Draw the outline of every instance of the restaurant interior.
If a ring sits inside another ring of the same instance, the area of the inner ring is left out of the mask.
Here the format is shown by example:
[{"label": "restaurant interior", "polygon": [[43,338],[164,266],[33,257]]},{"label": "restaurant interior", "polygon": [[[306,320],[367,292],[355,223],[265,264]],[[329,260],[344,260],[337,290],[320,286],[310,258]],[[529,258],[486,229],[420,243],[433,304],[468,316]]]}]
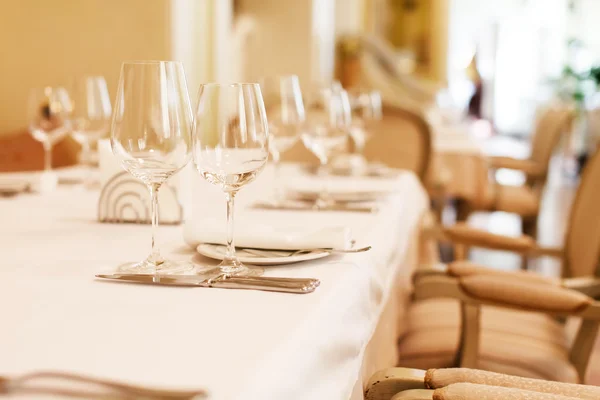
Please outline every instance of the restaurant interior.
[{"label": "restaurant interior", "polygon": [[600,400],[600,202],[600,69],[599,0],[3,0],[0,8],[0,397],[20,399],[399,400]]}]

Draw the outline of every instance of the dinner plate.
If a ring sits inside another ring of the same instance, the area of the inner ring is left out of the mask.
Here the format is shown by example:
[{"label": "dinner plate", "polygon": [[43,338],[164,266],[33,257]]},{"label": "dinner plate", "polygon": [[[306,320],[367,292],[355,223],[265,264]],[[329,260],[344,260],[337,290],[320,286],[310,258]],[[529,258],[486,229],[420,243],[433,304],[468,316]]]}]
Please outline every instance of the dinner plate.
[{"label": "dinner plate", "polygon": [[[262,250],[256,249],[236,248],[236,255],[241,262],[246,264],[266,266],[271,266],[296,263],[304,261],[308,261],[323,258],[329,256],[331,252],[324,250],[316,250],[298,254],[292,255],[295,251],[293,250]],[[223,260],[226,253],[226,246],[223,245],[203,243],[197,246],[197,252],[212,259]]]}]

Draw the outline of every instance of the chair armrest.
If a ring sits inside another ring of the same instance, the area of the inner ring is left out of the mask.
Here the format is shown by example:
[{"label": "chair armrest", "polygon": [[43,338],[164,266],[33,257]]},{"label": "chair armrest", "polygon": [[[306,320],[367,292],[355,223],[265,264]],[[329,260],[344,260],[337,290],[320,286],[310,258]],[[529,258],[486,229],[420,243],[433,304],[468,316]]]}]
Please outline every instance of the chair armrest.
[{"label": "chair armrest", "polygon": [[497,250],[510,251],[535,257],[544,256],[559,258],[564,257],[564,252],[562,248],[548,247],[539,246],[534,239],[526,235],[515,237],[496,234],[483,230],[471,227],[464,222],[460,222],[448,227],[429,227],[424,231],[428,235],[434,237],[442,241],[448,241],[470,247],[478,247]]},{"label": "chair armrest", "polygon": [[562,280],[562,287],[577,291],[586,295],[592,298],[600,298],[600,278],[592,277],[583,277],[579,278],[568,278]]},{"label": "chair armrest", "polygon": [[539,165],[539,164],[531,160],[525,159],[517,159],[509,157],[495,156],[488,158],[491,168],[498,169],[502,168],[516,170],[520,171],[531,177],[538,177],[543,175],[544,171]]},{"label": "chair armrest", "polygon": [[581,316],[594,320],[600,320],[600,309],[590,297],[576,291],[566,288],[549,284],[524,280],[518,278],[494,275],[475,275],[458,278],[449,276],[435,276],[423,277],[415,282],[414,297],[418,300],[444,297],[457,299],[466,304],[477,305],[484,305],[536,312],[541,312],[558,316]]},{"label": "chair armrest", "polygon": [[520,253],[528,253],[537,247],[534,239],[528,236],[512,237],[490,233],[490,232],[473,228],[464,223],[457,223],[455,225],[441,228],[443,236],[452,242],[472,247],[479,247],[491,249],[510,251]]}]

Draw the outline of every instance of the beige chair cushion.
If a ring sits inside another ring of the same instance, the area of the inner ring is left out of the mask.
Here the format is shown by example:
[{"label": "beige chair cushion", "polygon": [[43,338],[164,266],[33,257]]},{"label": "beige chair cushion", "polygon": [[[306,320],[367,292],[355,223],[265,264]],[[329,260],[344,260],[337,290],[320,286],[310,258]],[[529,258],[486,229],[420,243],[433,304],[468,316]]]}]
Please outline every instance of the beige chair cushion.
[{"label": "beige chair cushion", "polygon": [[[481,331],[478,368],[511,375],[573,383],[579,383],[577,371],[569,362],[567,349],[560,345],[535,338],[501,332]],[[399,343],[399,366],[419,369],[434,368],[447,368],[456,366],[456,358],[459,342],[459,331],[457,327],[412,331],[404,336]]]},{"label": "beige chair cushion", "polygon": [[432,400],[581,400],[579,398],[553,394],[541,393],[510,388],[492,386],[467,383],[456,383],[440,389],[435,390],[432,395]]},{"label": "beige chair cushion", "polygon": [[[555,380],[565,382],[578,383],[578,374],[568,360],[568,341],[565,331],[560,323],[543,314],[508,310],[491,307],[482,307],[480,355],[478,367],[487,370],[507,374],[532,378]],[[448,368],[456,366],[456,356],[459,344],[460,326],[460,309],[458,301],[449,299],[431,299],[414,303],[408,313],[408,325],[407,334],[399,342],[400,366],[420,369],[437,368]]]},{"label": "beige chair cushion", "polygon": [[[522,336],[548,341],[564,347],[568,347],[568,338],[562,324],[545,314],[521,311],[516,311],[486,306],[481,308],[481,326],[483,330]],[[407,331],[428,330],[434,330],[440,328],[451,328],[458,329],[461,323],[459,301],[451,299],[429,299],[413,303],[407,314]]]},{"label": "beige chair cushion", "polygon": [[596,386],[573,384],[567,383],[525,378],[495,373],[494,372],[464,368],[449,368],[447,369],[431,369],[426,372],[425,381],[425,387],[431,389],[436,389],[457,383],[470,383],[512,388],[543,393],[556,394],[584,399],[600,399],[600,387]]},{"label": "beige chair cushion", "polygon": [[496,211],[502,211],[511,213],[515,213],[521,216],[530,217],[538,215],[540,200],[538,194],[532,188],[525,186],[514,186],[494,184],[488,192],[488,197],[484,202],[486,209]]}]

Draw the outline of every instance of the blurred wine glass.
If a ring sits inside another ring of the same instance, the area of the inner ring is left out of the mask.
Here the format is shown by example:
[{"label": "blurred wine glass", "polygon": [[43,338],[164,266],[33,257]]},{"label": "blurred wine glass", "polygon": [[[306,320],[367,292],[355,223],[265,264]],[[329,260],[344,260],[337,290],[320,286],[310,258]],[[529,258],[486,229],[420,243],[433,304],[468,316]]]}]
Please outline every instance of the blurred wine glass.
[{"label": "blurred wine glass", "polygon": [[73,105],[71,116],[72,126],[72,135],[82,146],[81,162],[87,167],[86,177],[84,183],[88,187],[93,185],[91,175],[92,171],[91,148],[99,139],[107,133],[110,127],[111,115],[111,105],[108,91],[105,79],[101,76],[85,76],[74,79],[69,90]]},{"label": "blurred wine glass", "polygon": [[347,92],[334,85],[329,87],[319,88],[313,91],[309,97],[306,113],[308,127],[302,132],[302,140],[305,146],[309,150],[320,160],[320,172],[325,181],[319,198],[316,203],[316,207],[327,207],[332,202],[328,193],[328,186],[326,180],[328,163],[334,155],[344,151],[348,140],[348,130],[351,124],[351,110]]},{"label": "blurred wine glass", "polygon": [[191,145],[192,113],[183,66],[180,62],[164,61],[123,62],[112,121],[111,142],[113,152],[127,171],[147,185],[151,195],[152,217],[152,231],[151,254],[141,262],[124,264],[118,268],[122,272],[149,274],[163,274],[187,272],[193,269],[191,264],[168,261],[163,258],[154,240],[158,224],[158,193],[161,186],[173,175],[186,165],[191,157]]},{"label": "blurred wine glass", "polygon": [[351,152],[352,156],[357,160],[353,164],[360,167],[366,165],[366,161],[363,154],[366,144],[371,137],[378,121],[382,120],[382,101],[379,91],[357,89],[349,92],[350,101],[352,113],[352,125],[349,131],[352,145]]},{"label": "blurred wine glass", "polygon": [[274,164],[275,198],[277,202],[281,201],[281,186],[279,181],[281,154],[288,150],[296,143],[300,136],[302,127],[305,120],[305,113],[302,95],[298,77],[294,75],[285,76],[268,77],[261,80],[260,84],[269,123],[269,151]]},{"label": "blurred wine glass", "polygon": [[227,248],[226,254],[222,262],[218,267],[219,272],[228,276],[237,275],[261,275],[263,270],[259,268],[251,268],[242,264],[235,255],[234,230],[234,198],[241,188],[254,180],[266,164],[269,153],[269,127],[259,84],[236,84],[211,84],[201,85],[194,123],[193,152],[195,166],[202,176],[209,182],[219,187],[224,191],[227,204],[227,225],[225,241]]},{"label": "blurred wine glass", "polygon": [[71,126],[69,120],[72,109],[72,102],[66,89],[62,87],[47,87],[34,89],[30,92],[28,106],[29,131],[33,138],[42,143],[44,150],[44,171],[49,172],[52,168],[52,149],[55,143],[57,142],[70,132]]}]

